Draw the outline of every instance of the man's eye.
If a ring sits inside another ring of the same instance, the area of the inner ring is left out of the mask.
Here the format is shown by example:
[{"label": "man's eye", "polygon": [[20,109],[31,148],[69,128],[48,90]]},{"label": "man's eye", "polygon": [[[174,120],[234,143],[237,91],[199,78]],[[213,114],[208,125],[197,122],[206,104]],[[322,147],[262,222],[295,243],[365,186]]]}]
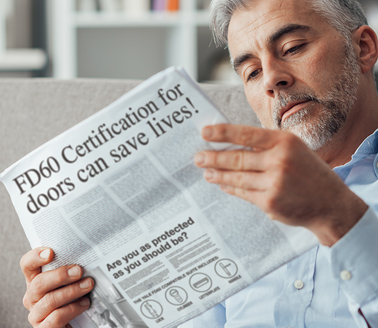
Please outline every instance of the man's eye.
[{"label": "man's eye", "polygon": [[256,69],[258,70],[254,70],[251,74],[248,75],[247,81],[250,81],[248,80],[252,79],[256,78],[261,71],[261,69]]},{"label": "man's eye", "polygon": [[284,54],[285,55],[289,54],[293,54],[297,52],[303,45],[297,45],[299,46],[295,46],[287,50]]}]

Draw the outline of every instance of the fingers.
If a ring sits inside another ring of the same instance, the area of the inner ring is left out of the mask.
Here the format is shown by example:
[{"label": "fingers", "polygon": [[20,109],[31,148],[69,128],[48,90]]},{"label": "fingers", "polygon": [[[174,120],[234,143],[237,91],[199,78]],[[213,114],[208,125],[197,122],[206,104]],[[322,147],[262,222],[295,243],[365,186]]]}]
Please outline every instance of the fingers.
[{"label": "fingers", "polygon": [[63,286],[68,285],[79,280],[82,276],[83,272],[82,268],[78,266],[64,266],[57,269],[41,273],[35,277],[29,286],[27,292],[29,300],[32,304],[37,302],[42,299],[44,295],[58,288]]},{"label": "fingers", "polygon": [[265,152],[254,152],[247,150],[236,150],[232,151],[204,151],[196,154],[195,159],[195,164],[200,167],[209,168],[207,167],[218,168],[228,170],[244,171],[248,170],[257,171],[261,171],[265,170],[266,166],[266,161],[265,159],[268,154]]},{"label": "fingers", "polygon": [[25,277],[27,283],[30,283],[41,271],[41,267],[51,262],[54,256],[53,251],[48,248],[40,247],[32,250],[27,253],[21,258],[20,262],[20,266]]},{"label": "fingers", "polygon": [[94,282],[92,278],[87,278],[81,279],[83,274],[82,268],[76,265],[66,266],[50,271],[41,272],[41,266],[50,263],[54,256],[52,249],[40,247],[30,251],[21,258],[20,265],[25,277],[27,284],[27,290],[24,299],[24,305],[30,311],[29,320],[33,327],[44,328],[60,328],[64,327],[69,328],[68,322],[89,308],[89,299],[83,296],[89,293],[94,288]]},{"label": "fingers", "polygon": [[267,175],[256,172],[229,171],[211,169],[207,169],[204,173],[204,176],[207,181],[211,183],[215,183],[220,185],[224,188],[227,186],[249,190],[253,190],[264,191],[269,187],[270,180]]},{"label": "fingers", "polygon": [[[44,295],[34,306],[29,316],[29,320],[32,325],[39,322],[55,323],[57,327],[61,327],[68,323],[73,318],[89,307],[89,301],[86,297],[82,298],[85,295],[91,291],[94,286],[94,282],[92,278],[84,278],[84,279],[58,289],[52,291]],[[77,299],[79,301],[72,302]],[[46,326],[50,328],[50,325]]]},{"label": "fingers", "polygon": [[62,307],[57,309],[49,314],[43,321],[39,321],[32,311],[29,316],[29,321],[33,327],[44,328],[60,328],[65,327],[67,328],[72,327],[67,323],[76,317],[81,314],[89,308],[90,302],[87,297],[83,297],[74,302]]},{"label": "fingers", "polygon": [[215,142],[225,142],[240,145],[247,147],[256,148],[266,149],[271,148],[280,140],[280,135],[287,133],[280,131],[276,131],[249,126],[240,125],[222,124],[219,125],[208,126],[202,129],[202,136],[205,140]]},{"label": "fingers", "polygon": [[255,205],[256,205],[262,210],[269,216],[269,197],[267,197],[268,193],[267,191],[261,191],[257,190],[240,188],[232,186],[224,185],[220,185],[221,189],[225,192],[229,194],[245,200]]}]

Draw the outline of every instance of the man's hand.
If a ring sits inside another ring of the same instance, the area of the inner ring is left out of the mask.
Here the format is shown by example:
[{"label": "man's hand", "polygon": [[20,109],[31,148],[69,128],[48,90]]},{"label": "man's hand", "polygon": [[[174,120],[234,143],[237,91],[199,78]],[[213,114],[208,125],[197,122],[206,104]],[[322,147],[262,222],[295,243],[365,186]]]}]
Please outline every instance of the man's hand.
[{"label": "man's hand", "polygon": [[269,130],[247,126],[223,124],[205,127],[202,133],[205,140],[213,142],[225,142],[241,145],[247,148],[243,150],[223,151],[206,151],[198,153],[195,158],[196,165],[207,169],[204,174],[207,181],[218,184],[226,192],[246,200],[256,205],[274,220],[278,220],[289,225],[302,226],[312,231],[323,245],[331,246],[351,229],[367,210],[367,205],[346,186],[327,164],[323,161],[297,137],[289,132]]},{"label": "man's hand", "polygon": [[28,319],[31,325],[35,328],[53,328],[72,327],[67,323],[89,308],[90,303],[88,298],[84,296],[92,290],[94,286],[94,281],[90,278],[82,278],[83,272],[82,268],[76,265],[66,266],[53,270],[42,273],[40,267],[51,262],[54,256],[52,249],[40,247],[30,251],[23,256],[20,262],[20,265],[26,280],[27,289],[23,301],[24,305],[30,312]]}]

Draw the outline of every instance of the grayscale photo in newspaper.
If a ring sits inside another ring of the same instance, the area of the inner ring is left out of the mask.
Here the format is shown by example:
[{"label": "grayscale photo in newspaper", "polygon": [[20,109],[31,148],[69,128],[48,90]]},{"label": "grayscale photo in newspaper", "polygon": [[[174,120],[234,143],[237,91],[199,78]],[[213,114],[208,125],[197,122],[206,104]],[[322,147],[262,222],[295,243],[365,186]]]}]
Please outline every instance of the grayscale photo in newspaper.
[{"label": "grayscale photo in newspaper", "polygon": [[223,193],[218,186],[207,183],[203,178],[203,171],[194,165],[193,158],[197,151],[228,149],[230,145],[205,142],[201,137],[201,129],[207,125],[227,123],[226,119],[182,68],[172,67],[150,78],[102,110],[46,143],[13,165],[0,175],[8,191],[32,248],[43,246],[51,247],[55,253],[55,259],[45,270],[69,264],[80,264],[84,269],[85,275],[93,277],[96,283],[89,310],[71,322],[73,328],[122,327],[174,327],[204,312],[315,245],[318,241],[311,233],[302,228],[289,227],[269,219],[254,205]]}]

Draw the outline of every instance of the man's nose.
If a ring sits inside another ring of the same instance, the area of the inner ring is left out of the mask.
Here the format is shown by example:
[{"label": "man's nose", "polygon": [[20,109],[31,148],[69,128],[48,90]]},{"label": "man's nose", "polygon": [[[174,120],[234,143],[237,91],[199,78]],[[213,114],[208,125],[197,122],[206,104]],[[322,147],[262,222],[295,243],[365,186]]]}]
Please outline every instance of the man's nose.
[{"label": "man's nose", "polygon": [[277,92],[290,87],[294,81],[293,77],[290,72],[288,65],[285,62],[277,60],[270,60],[265,62],[263,68],[263,78],[265,91],[268,96],[274,98]]}]

